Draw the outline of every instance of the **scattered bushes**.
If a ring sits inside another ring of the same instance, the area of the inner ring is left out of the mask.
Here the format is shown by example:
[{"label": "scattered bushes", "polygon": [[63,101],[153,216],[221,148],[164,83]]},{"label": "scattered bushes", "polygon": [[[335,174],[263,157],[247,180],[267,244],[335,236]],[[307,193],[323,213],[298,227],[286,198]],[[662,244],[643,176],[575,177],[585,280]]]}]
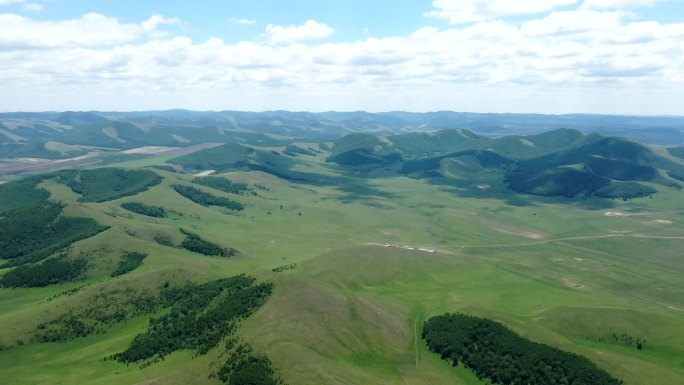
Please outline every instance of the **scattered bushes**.
[{"label": "scattered bushes", "polygon": [[226,342],[226,350],[228,354],[228,358],[218,371],[218,378],[223,382],[230,385],[282,385],[284,382],[280,379],[272,365],[271,361],[263,354],[254,353],[252,347],[246,344],[242,344],[235,346],[233,341]]},{"label": "scattered bushes", "polygon": [[70,309],[68,313],[63,314],[56,318],[38,325],[35,334],[36,339],[40,342],[64,342],[95,333],[99,334],[106,333],[108,326],[122,323],[134,317],[153,312],[161,308],[171,306],[169,302],[163,300],[161,295],[154,295],[141,291],[137,291],[130,287],[101,292],[90,297],[84,307],[79,309]]}]

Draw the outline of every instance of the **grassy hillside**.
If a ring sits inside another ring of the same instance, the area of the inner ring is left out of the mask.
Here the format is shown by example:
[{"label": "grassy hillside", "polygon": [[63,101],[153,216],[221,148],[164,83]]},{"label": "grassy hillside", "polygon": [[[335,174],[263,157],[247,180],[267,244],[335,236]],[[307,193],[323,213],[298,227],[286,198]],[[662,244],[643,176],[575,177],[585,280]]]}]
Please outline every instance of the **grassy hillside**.
[{"label": "grassy hillside", "polygon": [[[348,169],[325,160],[332,152],[293,158],[282,153],[287,145],[268,147],[229,145],[173,159],[174,171],[158,170],[163,179],[145,189],[129,189],[137,178],[118,187],[131,194],[123,200],[85,200],[56,177],[0,185],[0,194],[36,191],[26,202],[61,206],[60,214],[35,226],[41,230],[63,218],[88,218],[109,230],[81,239],[33,264],[37,274],[48,261],[68,273],[42,287],[0,288],[0,383],[25,384],[188,384],[217,384],[234,382],[258,369],[270,375],[260,380],[298,384],[485,384],[460,364],[457,368],[431,352],[421,337],[423,322],[437,315],[458,312],[499,322],[524,339],[582,356],[612,376],[634,385],[684,382],[684,273],[680,258],[684,217],[682,191],[652,181],[644,182],[660,191],[651,198],[635,198],[630,201],[532,196],[507,190],[502,181],[506,168],[532,161],[506,157],[485,148],[465,149],[403,162],[395,169]],[[637,158],[607,149],[588,150],[568,131],[559,141],[573,147],[550,170],[581,170],[564,160],[604,159],[658,169],[660,176],[670,165],[644,151]],[[238,211],[198,204],[176,192],[173,186],[189,186],[218,198],[239,200],[245,209]],[[145,166],[164,163],[166,156],[112,166],[127,173],[148,171]],[[192,244],[233,252],[229,258],[202,254],[181,246],[189,236]],[[121,207],[127,201],[144,208],[165,208],[165,216],[140,215]],[[414,179],[396,171],[410,163],[418,171],[435,170],[440,176]],[[209,183],[181,170],[217,170]],[[86,263],[84,270],[66,268],[82,261]],[[18,232],[36,242],[35,231]],[[116,184],[104,183],[102,187],[113,194]],[[0,216],[8,217],[16,207],[8,207]],[[610,178],[610,185],[632,182]],[[15,270],[2,268],[2,277]]]},{"label": "grassy hillside", "polygon": [[[535,158],[519,162],[517,168],[506,175],[506,182],[510,188],[516,191],[538,195],[571,197],[581,194],[587,195],[594,194],[603,197],[628,199],[636,197],[647,196],[657,192],[654,188],[636,182],[651,182],[678,188],[679,184],[660,175],[671,172],[679,173],[684,169],[682,165],[660,156],[644,146],[634,142],[612,138],[602,138],[589,143]],[[631,182],[621,184],[615,181]]]},{"label": "grassy hillside", "polygon": [[488,190],[494,180],[519,193],[553,197],[593,196],[610,199],[631,199],[653,195],[661,188],[681,188],[679,183],[684,177],[684,165],[666,157],[641,144],[624,139],[606,138],[596,134],[585,135],[576,130],[559,129],[527,137],[509,136],[491,139],[478,136],[463,130],[449,130],[432,134],[410,134],[384,137],[368,134],[352,134],[337,140],[327,160],[349,170],[370,172],[382,169],[417,178],[425,178],[435,183],[455,185],[470,183]]},{"label": "grassy hillside", "polygon": [[86,202],[103,202],[137,194],[161,183],[162,177],[152,171],[146,170],[127,170],[119,168],[99,168],[99,169],[76,171],[64,171],[59,174],[59,179],[68,186],[76,193],[81,195],[80,200]]}]

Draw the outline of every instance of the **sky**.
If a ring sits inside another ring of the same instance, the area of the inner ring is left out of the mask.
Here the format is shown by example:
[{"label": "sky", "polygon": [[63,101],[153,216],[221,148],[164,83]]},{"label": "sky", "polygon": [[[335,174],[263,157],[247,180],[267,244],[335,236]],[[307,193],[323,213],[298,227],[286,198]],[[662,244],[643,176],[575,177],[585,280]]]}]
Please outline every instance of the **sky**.
[{"label": "sky", "polygon": [[684,115],[684,0],[316,0],[191,1],[187,0],[0,0],[0,111],[51,111],[74,110],[133,111],[182,108],[195,110],[390,111],[439,111],[620,114],[625,115]]}]

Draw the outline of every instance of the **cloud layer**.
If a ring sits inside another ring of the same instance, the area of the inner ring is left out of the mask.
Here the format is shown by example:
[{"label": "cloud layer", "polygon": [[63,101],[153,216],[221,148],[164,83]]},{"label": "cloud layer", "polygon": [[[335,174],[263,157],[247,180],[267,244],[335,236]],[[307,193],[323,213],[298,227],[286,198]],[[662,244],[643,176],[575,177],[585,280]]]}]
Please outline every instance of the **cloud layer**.
[{"label": "cloud layer", "polygon": [[282,26],[270,24],[266,25],[265,37],[267,41],[274,43],[290,43],[308,40],[316,40],[325,38],[333,34],[334,29],[323,23],[320,23],[314,20],[307,20],[304,24],[291,26]]},{"label": "cloud layer", "polygon": [[[534,112],[683,113],[679,102],[684,94],[684,23],[664,23],[636,19],[628,8],[653,5],[655,0],[520,1],[517,7],[508,7],[509,1],[457,1],[436,0],[431,14],[457,24],[444,30],[430,25],[406,35],[345,42],[330,42],[334,28],[312,19],[295,26],[268,25],[254,40],[228,44],[217,37],[198,43],[175,32],[181,20],[155,15],[139,23],[123,23],[112,17],[91,13],[74,20],[40,21],[13,14],[0,14],[0,82],[3,86],[0,102],[5,110],[113,109],[134,110],[179,107],[201,109],[387,110],[394,109],[417,110],[524,111]],[[508,21],[507,15],[534,14],[523,21]]]}]

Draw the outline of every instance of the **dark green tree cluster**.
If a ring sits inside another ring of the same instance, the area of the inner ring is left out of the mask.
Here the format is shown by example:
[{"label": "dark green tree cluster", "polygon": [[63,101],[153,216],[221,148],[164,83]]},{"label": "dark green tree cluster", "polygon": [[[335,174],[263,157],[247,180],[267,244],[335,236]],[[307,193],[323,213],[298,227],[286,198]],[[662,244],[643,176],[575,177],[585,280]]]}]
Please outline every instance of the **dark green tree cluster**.
[{"label": "dark green tree cluster", "polygon": [[246,159],[257,152],[253,148],[236,143],[231,142],[220,146],[206,149],[177,157],[166,162],[181,165],[184,169],[201,170],[216,170],[220,172],[228,170],[232,168],[237,167],[244,163]]},{"label": "dark green tree cluster", "polygon": [[149,254],[137,252],[125,252],[122,257],[116,270],[111,273],[111,277],[114,277],[122,275],[132,271],[142,265],[143,261],[147,256]]},{"label": "dark green tree cluster", "polygon": [[242,344],[235,346],[229,346],[234,343],[230,340],[226,345],[226,350],[229,351],[228,358],[218,371],[218,378],[223,382],[230,385],[280,385],[284,384],[283,380],[279,378],[278,374],[272,365],[271,361],[264,354],[256,354],[250,346],[246,344]]},{"label": "dark green tree cluster", "polygon": [[222,256],[229,257],[235,254],[235,250],[224,248],[217,244],[203,239],[198,235],[187,231],[181,228],[181,232],[187,236],[185,238],[181,244],[181,247],[193,252],[211,256]]},{"label": "dark green tree cluster", "polygon": [[51,342],[64,342],[77,338],[87,336],[94,332],[95,328],[91,325],[86,323],[83,318],[70,313],[69,313],[55,321],[46,323],[42,323],[38,325],[35,335],[37,340],[44,343]]},{"label": "dark green tree cluster", "polygon": [[173,247],[174,246],[173,239],[169,236],[165,234],[155,234],[154,239],[158,244],[165,246]]},{"label": "dark green tree cluster", "polygon": [[[628,347],[633,347],[639,350],[643,350],[646,340],[638,337],[635,337],[626,333],[618,334],[613,332],[610,336],[606,337],[598,337],[597,341],[605,343],[620,343]],[[589,337],[586,338],[589,339]]]},{"label": "dark green tree cluster", "polygon": [[82,195],[79,201],[90,202],[103,202],[137,194],[147,190],[151,187],[160,183],[164,179],[154,172],[147,170],[129,170],[118,168],[98,168],[100,169],[61,172],[59,175],[61,180],[65,183],[75,192]]},{"label": "dark green tree cluster", "polygon": [[610,179],[588,172],[571,168],[561,167],[546,170],[534,169],[518,169],[507,173],[505,179],[505,184],[510,189],[522,193],[543,196],[564,196],[570,198],[580,194],[588,195],[610,184]]},{"label": "dark green tree cluster", "polygon": [[0,219],[0,258],[8,260],[7,265],[16,266],[24,263],[37,262],[65,248],[75,242],[92,236],[109,228],[100,225],[91,218],[64,217],[60,215],[63,209],[61,205],[53,203],[45,203],[40,205],[24,207],[4,213]]},{"label": "dark green tree cluster", "polygon": [[219,197],[195,188],[193,187],[181,185],[172,185],[173,189],[181,195],[189,199],[194,202],[204,206],[221,206],[236,211],[244,210],[244,205],[237,201],[223,197]]},{"label": "dark green tree cluster", "polygon": [[55,284],[72,281],[77,278],[84,272],[87,267],[87,261],[81,258],[72,260],[63,257],[46,260],[40,263],[19,266],[11,270],[0,277],[0,286],[5,287],[42,287]]},{"label": "dark green tree cluster", "polygon": [[604,198],[626,200],[636,198],[650,196],[658,192],[657,190],[651,187],[635,182],[612,182],[609,184],[593,193],[595,195]]},{"label": "dark green tree cluster", "polygon": [[163,171],[174,172],[176,172],[176,170],[173,166],[169,165],[153,165],[152,168]]},{"label": "dark green tree cluster", "polygon": [[183,288],[168,291],[165,295],[165,301],[173,304],[170,313],[157,318],[151,318],[148,330],[135,337],[128,349],[115,355],[114,358],[122,362],[129,363],[165,356],[177,350],[188,349],[196,350],[198,354],[204,354],[218,345],[221,340],[233,333],[238,321],[248,316],[265,302],[272,290],[272,284],[255,284],[255,279],[242,275],[198,285],[190,284]]},{"label": "dark green tree cluster", "polygon": [[295,269],[297,266],[296,262],[292,264],[289,264],[276,267],[272,269],[272,271],[277,273],[279,272],[283,272],[283,271]]},{"label": "dark green tree cluster", "polygon": [[612,179],[624,181],[651,181],[657,176],[658,171],[652,167],[645,166],[633,163],[622,162],[620,161],[598,157],[592,157],[587,160],[586,164],[590,170],[598,174]]},{"label": "dark green tree cluster", "polygon": [[475,373],[479,379],[489,379],[493,384],[534,385],[617,385],[622,383],[584,357],[525,339],[501,324],[490,320],[459,314],[447,314],[429,319],[424,325],[422,335],[430,350],[441,355],[442,359],[451,361],[454,366],[461,362]]},{"label": "dark green tree cluster", "polygon": [[250,191],[250,189],[248,185],[244,183],[237,183],[233,182],[226,178],[220,177],[213,177],[197,177],[193,178],[192,183],[198,184],[210,187],[227,193],[238,194],[242,195]]},{"label": "dark green tree cluster", "polygon": [[143,203],[137,202],[127,202],[121,204],[121,207],[129,211],[139,214],[151,217],[162,218],[166,217],[167,213],[164,207],[148,205]]},{"label": "dark green tree cluster", "polygon": [[679,146],[681,147],[676,147],[668,148],[667,150],[670,155],[683,159],[684,159],[684,146]]},{"label": "dark green tree cluster", "polygon": [[667,174],[671,177],[675,179],[680,181],[684,181],[684,172],[678,171],[668,171]]},{"label": "dark green tree cluster", "polygon": [[35,187],[44,179],[41,177],[30,177],[27,178],[2,184],[0,184],[0,213],[17,209],[23,207],[41,204],[47,202],[51,194],[45,189]]}]

